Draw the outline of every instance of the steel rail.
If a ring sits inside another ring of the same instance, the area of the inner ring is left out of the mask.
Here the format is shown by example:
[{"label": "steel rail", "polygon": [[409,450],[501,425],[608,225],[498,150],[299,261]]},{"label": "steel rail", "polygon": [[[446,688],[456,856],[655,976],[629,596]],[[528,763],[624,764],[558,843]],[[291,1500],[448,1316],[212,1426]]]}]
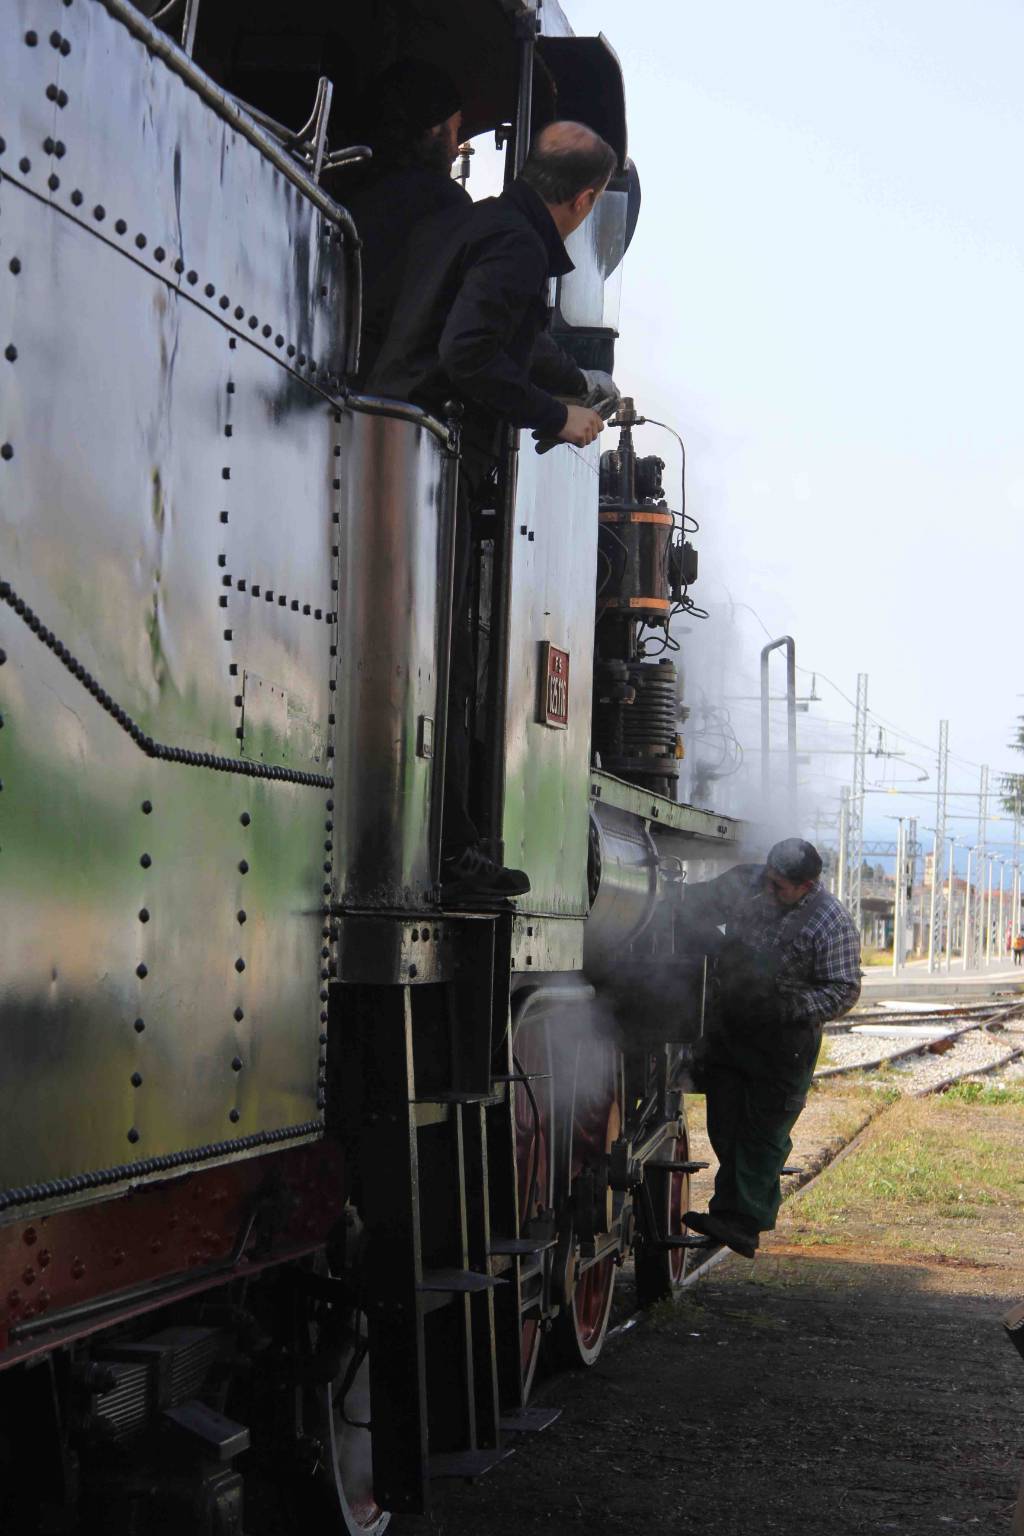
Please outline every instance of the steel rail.
[{"label": "steel rail", "polygon": [[972,1020],[955,1028],[937,1033],[927,1040],[916,1040],[895,1050],[888,1050],[876,1057],[854,1063],[821,1068],[814,1072],[814,1082],[859,1072],[872,1072],[889,1063],[905,1060],[930,1051],[935,1055],[934,1047],[945,1042],[953,1043],[965,1035],[977,1030],[985,1031],[985,1022],[997,1023],[1008,1017],[1019,1016],[1024,1008],[1018,1004],[1017,1015],[1006,1013],[985,1021]]},{"label": "steel rail", "polygon": [[864,1024],[926,1023],[933,1019],[946,1020],[986,1014],[998,1014],[999,1011],[1022,1005],[1024,1000],[1018,995],[996,1001],[959,1007],[954,1004],[932,1010],[896,1011],[885,1013],[859,1013],[849,1014],[825,1026],[826,1033],[840,1033]]}]

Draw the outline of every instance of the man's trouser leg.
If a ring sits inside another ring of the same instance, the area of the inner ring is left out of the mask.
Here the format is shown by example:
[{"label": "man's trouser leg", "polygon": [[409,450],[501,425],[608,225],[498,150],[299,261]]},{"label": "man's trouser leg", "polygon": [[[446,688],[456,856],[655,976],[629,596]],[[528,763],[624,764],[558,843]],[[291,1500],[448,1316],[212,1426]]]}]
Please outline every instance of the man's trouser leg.
[{"label": "man's trouser leg", "polygon": [[758,1231],[774,1229],[781,1199],[780,1174],[792,1150],[791,1131],[805,1105],[807,1087],[748,1077],[740,1128],[735,1147],[735,1183],[738,1211],[750,1223],[755,1223]]},{"label": "man's trouser leg", "polygon": [[443,815],[443,852],[448,858],[479,842],[478,830],[469,812],[469,797],[471,744],[469,723],[470,705],[476,686],[476,654],[471,624],[472,516],[493,466],[493,458],[467,445],[460,465],[458,497],[455,516],[451,639]]},{"label": "man's trouser leg", "polygon": [[757,1044],[726,1036],[718,1039],[705,1075],[709,1137],[720,1163],[709,1211],[732,1220],[750,1234],[774,1228],[780,1202],[780,1174],[792,1149],[790,1134],[806,1102],[818,1049],[798,1062],[781,1061],[768,1042]]},{"label": "man's trouser leg", "polygon": [[715,1187],[708,1209],[720,1215],[732,1214],[737,1209],[736,1167],[736,1150],[745,1095],[745,1079],[726,1059],[706,1063],[703,1072],[708,1136],[719,1165],[715,1177]]}]

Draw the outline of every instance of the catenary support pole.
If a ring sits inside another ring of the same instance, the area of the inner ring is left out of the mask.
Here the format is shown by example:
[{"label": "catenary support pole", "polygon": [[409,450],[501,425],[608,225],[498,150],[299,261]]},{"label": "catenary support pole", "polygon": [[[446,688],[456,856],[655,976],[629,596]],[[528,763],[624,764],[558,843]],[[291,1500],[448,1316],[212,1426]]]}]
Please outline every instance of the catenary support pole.
[{"label": "catenary support pole", "polygon": [[777,649],[784,649],[786,656],[787,754],[787,812],[792,836],[798,830],[796,715],[797,711],[795,645],[793,637],[785,635],[771,641],[762,648],[760,659],[761,701],[761,758],[763,819],[770,824],[772,811],[769,667],[770,654]]},{"label": "catenary support pole", "polygon": [[966,972],[971,968],[973,946],[972,931],[972,864],[975,851],[974,847],[968,847],[967,853],[962,948],[962,970]]},{"label": "catenary support pole", "polygon": [[931,975],[938,967],[941,951],[941,876],[940,865],[945,841],[948,757],[948,721],[942,720],[939,726],[939,741],[937,761],[936,798],[936,815],[933,847],[932,878],[929,929],[928,970]]},{"label": "catenary support pole", "polygon": [[846,903],[849,886],[849,808],[850,790],[846,785],[840,787],[840,802],[838,840],[836,897],[841,902]]},{"label": "catenary support pole", "polygon": [[861,928],[861,909],[865,788],[866,772],[868,674],[858,674],[854,736],[853,780],[850,799],[850,880],[847,907],[859,932]]},{"label": "catenary support pole", "polygon": [[905,951],[918,952],[919,947],[917,935],[920,931],[920,924],[923,920],[923,901],[917,925],[915,926],[916,899],[914,894],[917,881],[917,859],[919,850],[918,835],[918,817],[911,817],[908,821],[908,833],[906,846],[907,864],[907,878],[909,938],[909,944],[905,945]]},{"label": "catenary support pole", "polygon": [[953,940],[953,905],[954,883],[954,855],[955,839],[950,838],[949,842],[946,917],[945,972],[950,972]]},{"label": "catenary support pole", "polygon": [[1000,868],[1000,876],[998,910],[998,942],[997,951],[999,964],[1002,965],[1005,953],[1005,883],[1006,861],[1005,857],[1000,856],[999,860]]},{"label": "catenary support pole", "polygon": [[991,962],[992,938],[992,908],[994,857],[990,852],[987,856],[987,875],[985,917],[984,963],[987,967]]},{"label": "catenary support pole", "polygon": [[904,818],[899,816],[898,823],[894,883],[893,932],[893,951],[892,970],[894,977],[899,975],[902,961],[905,890],[905,827]]},{"label": "catenary support pole", "polygon": [[982,878],[986,856],[989,789],[989,766],[983,763],[980,770],[978,827],[976,840],[977,856],[975,863],[977,878],[977,889],[974,901],[973,915],[971,927],[972,939],[971,955],[972,963],[980,966],[982,959],[982,915],[981,908],[983,889]]}]

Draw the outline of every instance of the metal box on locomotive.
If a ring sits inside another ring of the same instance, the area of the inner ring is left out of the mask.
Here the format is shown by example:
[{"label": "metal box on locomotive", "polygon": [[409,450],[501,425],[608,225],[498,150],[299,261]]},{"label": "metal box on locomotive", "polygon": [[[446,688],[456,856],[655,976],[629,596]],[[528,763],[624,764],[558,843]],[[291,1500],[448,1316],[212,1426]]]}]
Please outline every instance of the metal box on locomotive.
[{"label": "metal box on locomotive", "polygon": [[[388,1510],[422,1508],[431,1477],[484,1470],[523,1417],[543,1333],[584,1364],[601,1349],[617,1264],[632,1250],[652,1292],[678,1278],[687,1175],[680,1039],[699,1017],[700,961],[687,953],[675,899],[687,861],[729,854],[736,824],[674,803],[659,772],[635,758],[612,777],[592,760],[591,709],[623,704],[615,646],[594,649],[598,451],[521,452],[511,436],[477,544],[482,687],[477,732],[488,835],[533,881],[515,910],[444,911],[437,892],[457,429],[410,406],[351,393],[359,329],[359,247],[350,218],[316,178],[337,132],[324,89],[306,139],[276,130],[297,76],[277,67],[273,8],[183,5],[183,48],[126,0],[8,0],[0,17],[0,343],[5,349],[0,397],[0,1043],[0,1400],[10,1464],[45,1422],[50,1469],[44,1498],[8,1479],[9,1518],[66,1524],[79,1498],[133,1529],[140,1477],[198,1530],[240,1529],[240,1468],[258,1489],[264,1473],[245,1445],[274,1445],[290,1481],[326,1492],[328,1521],[346,1530],[382,1530]],[[474,78],[467,129],[507,128],[510,164],[556,102],[626,149],[620,77],[603,40],[573,39],[558,7],[517,0],[435,1],[431,45]],[[605,305],[608,226],[578,241],[576,274],[558,298],[561,331],[585,360],[607,360],[615,329]],[[332,31],[310,6],[328,44],[369,72],[402,8],[396,1]],[[604,501],[609,520],[663,516],[636,486]],[[552,654],[568,659],[555,712],[544,706]],[[606,222],[626,215],[625,183],[610,193]]]}]

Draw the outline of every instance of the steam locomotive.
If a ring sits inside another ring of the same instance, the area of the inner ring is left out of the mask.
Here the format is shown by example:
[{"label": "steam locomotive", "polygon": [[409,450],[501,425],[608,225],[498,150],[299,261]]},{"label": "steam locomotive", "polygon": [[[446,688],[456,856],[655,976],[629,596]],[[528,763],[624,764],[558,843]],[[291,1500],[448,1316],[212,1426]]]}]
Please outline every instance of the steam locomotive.
[{"label": "steam locomotive", "polygon": [[549,1416],[528,1404],[541,1344],[573,1363],[592,1363],[605,1337],[617,1267],[631,1254],[645,1300],[669,1293],[682,1271],[690,1162],[682,1100],[688,1045],[702,1029],[704,967],[680,915],[681,884],[694,865],[736,856],[737,823],[677,802],[680,700],[669,625],[697,572],[680,513],[668,506],[659,460],[637,456],[633,402],[619,408],[617,447],[539,453],[507,434],[494,496],[473,527],[475,812],[496,856],[528,870],[533,889],[515,905],[444,909],[438,885],[459,424],[357,392],[361,255],[343,195],[347,169],[366,158],[346,119],[358,89],[400,52],[435,59],[467,86],[466,137],[494,130],[512,176],[534,130],[557,114],[586,121],[615,146],[622,169],[571,248],[576,265],[553,297],[558,337],[586,366],[612,366],[618,275],[638,209],[619,66],[603,38],[575,38],[556,0],[373,0],[360,7],[231,0],[6,0],[0,11],[0,1142],[0,1529],[105,1532],[239,1532],[275,1502],[310,1501],[312,1530],[380,1533],[392,1512],[423,1510],[435,1477],[479,1475]]}]

